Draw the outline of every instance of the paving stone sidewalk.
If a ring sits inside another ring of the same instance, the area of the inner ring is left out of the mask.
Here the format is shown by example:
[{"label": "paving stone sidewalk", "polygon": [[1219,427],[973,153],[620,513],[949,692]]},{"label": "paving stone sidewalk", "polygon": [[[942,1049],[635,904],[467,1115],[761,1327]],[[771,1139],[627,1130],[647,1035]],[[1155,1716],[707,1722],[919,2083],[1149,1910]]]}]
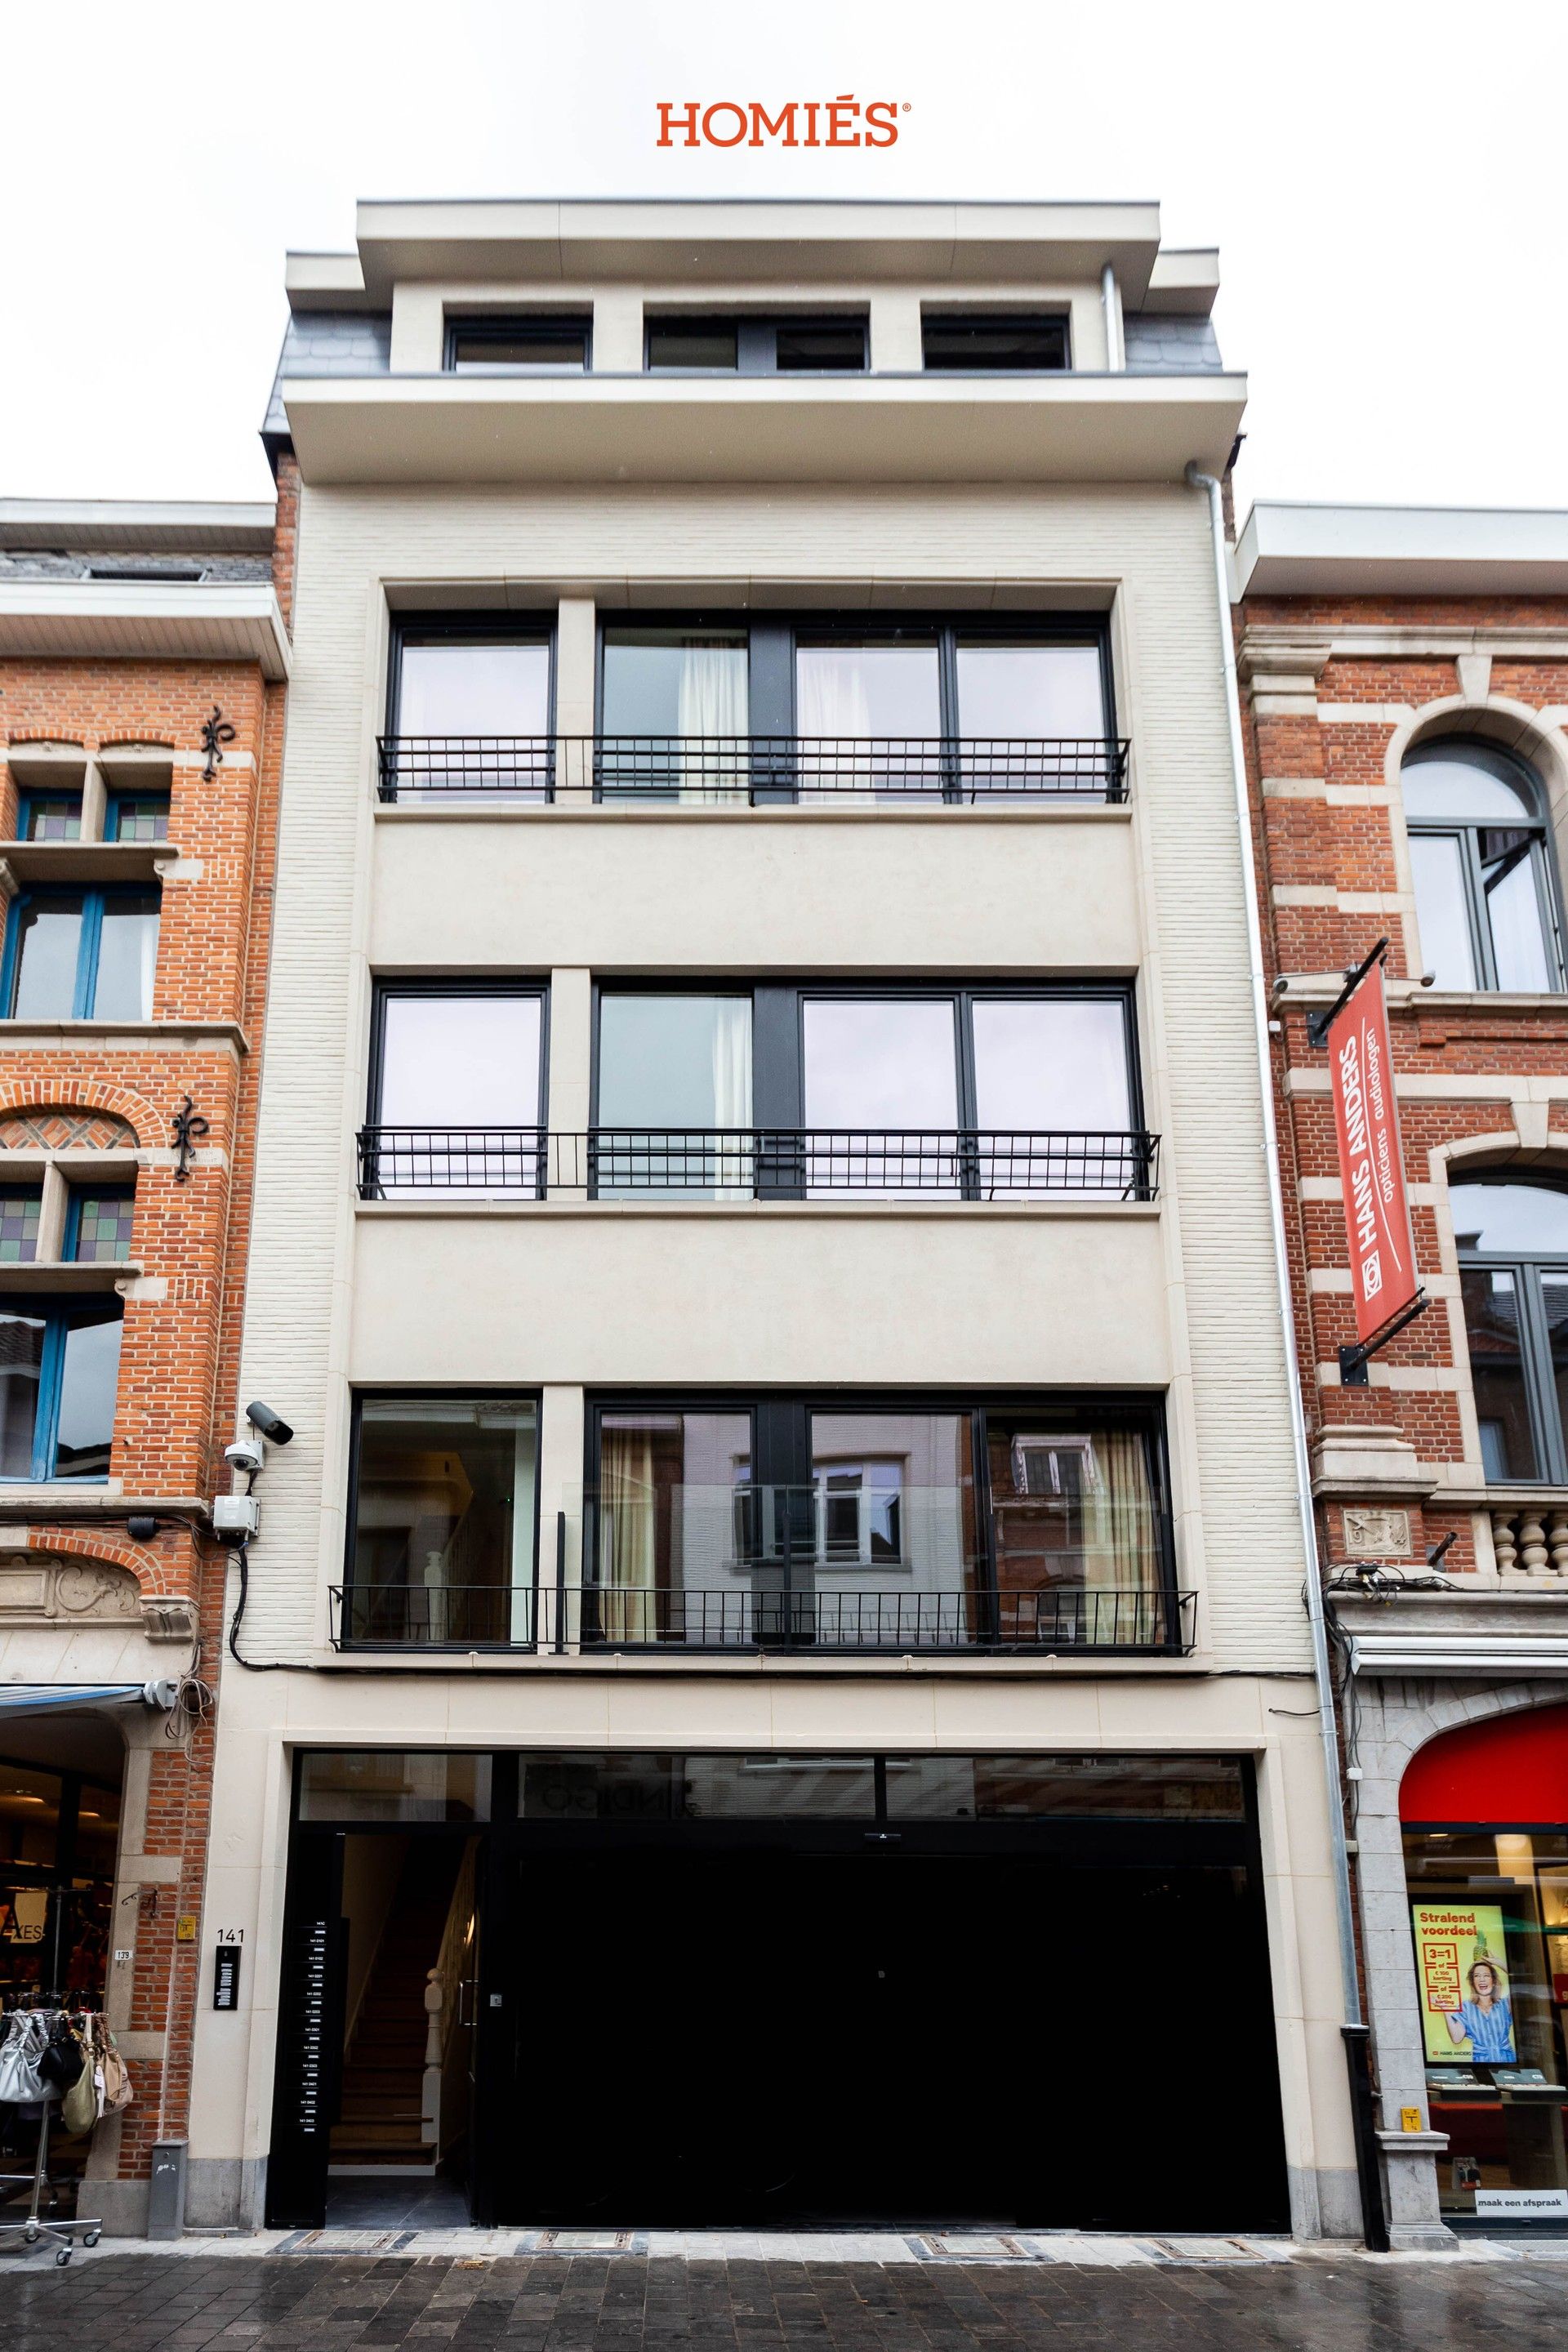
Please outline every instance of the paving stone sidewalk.
[{"label": "paving stone sidewalk", "polygon": [[1568,2266],[1555,2260],[1405,2260],[1384,2263],[1363,2257],[1123,2268],[966,2263],[875,2265],[805,2261],[688,2262],[632,2257],[412,2258],[203,2256],[133,2253],[0,2273],[0,2344],[11,2352],[325,2352],[405,2345],[418,2352],[1468,2352],[1489,2344],[1514,2352],[1562,2352],[1568,2340]]}]

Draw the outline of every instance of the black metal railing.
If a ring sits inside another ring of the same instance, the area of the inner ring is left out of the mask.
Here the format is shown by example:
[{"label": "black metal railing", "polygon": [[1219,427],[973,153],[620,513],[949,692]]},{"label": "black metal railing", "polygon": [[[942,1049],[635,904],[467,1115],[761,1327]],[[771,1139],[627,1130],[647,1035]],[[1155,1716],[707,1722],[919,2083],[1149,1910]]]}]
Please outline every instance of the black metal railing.
[{"label": "black metal railing", "polygon": [[533,1128],[450,1128],[367,1126],[359,1134],[359,1190],[368,1200],[475,1194],[518,1198],[767,1200],[881,1198],[999,1201],[1058,1196],[1151,1201],[1157,1193],[1160,1137],[1149,1131],[607,1129],[562,1134]]},{"label": "black metal railing", "polygon": [[335,1647],[590,1650],[815,1651],[897,1654],[985,1652],[1029,1654],[1191,1651],[1196,1595],[1163,1590],[1050,1586],[1025,1591],[986,1591],[979,1586],[947,1591],[777,1587],[753,1582],[726,1588],[567,1587],[338,1585],[332,1587]]},{"label": "black metal railing", "polygon": [[378,740],[378,793],[383,802],[504,798],[526,802],[569,801],[748,806],[847,796],[896,803],[916,799],[967,804],[998,798],[1121,803],[1126,797],[1129,743],[1114,738],[815,737],[784,735],[477,737],[384,736]]}]

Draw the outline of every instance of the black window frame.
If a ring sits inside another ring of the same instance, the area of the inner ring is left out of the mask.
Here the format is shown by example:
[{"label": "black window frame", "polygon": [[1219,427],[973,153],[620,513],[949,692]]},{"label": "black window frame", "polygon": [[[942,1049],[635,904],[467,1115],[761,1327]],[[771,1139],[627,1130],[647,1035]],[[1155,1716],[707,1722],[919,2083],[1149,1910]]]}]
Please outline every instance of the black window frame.
[{"label": "black window frame", "polygon": [[[377,1124],[384,1076],[385,1006],[392,998],[401,996],[424,999],[536,998],[541,1002],[540,1080],[539,1100],[542,1115],[548,1108],[550,1034],[550,978],[521,975],[497,978],[483,973],[374,977],[367,1093],[367,1117],[371,1124]],[[548,1123],[542,1116],[538,1123],[542,1128]]]},{"label": "black window frame", "polygon": [[[984,1566],[984,1595],[993,1600],[997,1591],[995,1528],[987,1444],[987,1415],[1010,1418],[1080,1410],[1100,1417],[1100,1424],[1134,1429],[1143,1435],[1146,1468],[1156,1524],[1160,1581],[1154,1591],[1170,1606],[1173,1634],[1180,1626],[1166,1395],[1161,1391],[1131,1390],[1103,1393],[1076,1390],[836,1389],[588,1388],[584,1397],[584,1496],[597,1496],[601,1484],[603,1418],[608,1412],[750,1413],[752,1485],[807,1489],[813,1485],[811,1430],[813,1414],[969,1415],[976,1517]],[[590,1547],[584,1528],[583,1588],[589,1591]]]},{"label": "black window frame", "polygon": [[[1549,1329],[1542,1292],[1542,1276],[1560,1275],[1568,1282],[1568,1251],[1538,1256],[1460,1246],[1457,1255],[1462,1284],[1466,1273],[1508,1273],[1513,1276],[1519,1312],[1521,1367],[1539,1471],[1533,1478],[1513,1475],[1486,1481],[1490,1486],[1568,1487],[1568,1430],[1557,1404]],[[1469,1171],[1449,1180],[1449,1208],[1458,1232],[1453,1197],[1471,1184],[1498,1181],[1552,1194],[1563,1202],[1568,1218],[1568,1185],[1506,1166]],[[1466,1341],[1467,1362],[1475,1375],[1467,1324]]]},{"label": "black window frame", "polygon": [[[1542,780],[1526,762],[1503,747],[1471,736],[1433,738],[1414,747],[1401,761],[1402,807],[1409,837],[1457,839],[1476,993],[1500,992],[1480,851],[1480,835],[1489,833],[1519,831],[1531,836],[1526,852],[1533,875],[1545,958],[1557,975],[1548,993],[1560,994],[1568,989],[1563,884],[1553,848],[1549,806]],[[1466,819],[1413,816],[1403,803],[1404,778],[1422,765],[1465,761],[1523,793],[1531,813],[1517,824]]]},{"label": "black window frame", "polygon": [[[539,1384],[471,1382],[458,1385],[422,1382],[356,1385],[351,1391],[351,1424],[348,1454],[342,1580],[341,1590],[342,1645],[356,1650],[385,1649],[404,1655],[415,1648],[464,1651],[471,1649],[513,1649],[531,1646],[538,1631],[541,1575],[542,1389]],[[374,1584],[359,1585],[355,1573],[363,1406],[370,1402],[416,1405],[500,1403],[532,1406],[534,1413],[535,1460],[531,1541],[531,1576],[525,1587],[496,1586],[496,1591],[528,1591],[531,1633],[524,1642],[475,1643],[466,1639],[440,1643],[350,1638],[348,1632],[349,1612],[355,1591],[378,1590]]]},{"label": "black window frame", "polygon": [[[742,310],[706,310],[685,307],[644,312],[643,368],[645,373],[676,377],[861,375],[869,372],[869,310],[851,308],[755,313]],[[777,366],[777,339],[780,330],[845,328],[858,325],[861,335],[861,357],[858,365],[829,365],[815,368]],[[653,338],[664,327],[683,324],[734,331],[737,359],[734,367],[655,363],[652,355]]]},{"label": "black window frame", "polygon": [[748,996],[752,1003],[752,1127],[761,1130],[805,1128],[805,1012],[808,1002],[951,1001],[954,1010],[955,1092],[961,1128],[977,1129],[972,1008],[979,1002],[1117,1002],[1123,1009],[1131,1134],[1142,1131],[1145,1116],[1139,1033],[1139,1001],[1136,977],[1011,982],[868,976],[851,979],[759,981],[617,977],[593,982],[589,1101],[591,1127],[600,1127],[601,1006],[609,996]]},{"label": "black window frame", "polygon": [[[591,309],[535,310],[516,311],[447,312],[444,321],[442,372],[484,374],[574,377],[592,371],[593,313]],[[486,343],[521,342],[560,334],[564,328],[582,332],[584,352],[581,362],[458,361],[457,347],[460,340]]]},{"label": "black window frame", "polygon": [[427,641],[486,639],[525,645],[544,645],[548,657],[546,722],[542,740],[552,741],[555,731],[558,660],[555,608],[541,605],[537,623],[524,612],[438,610],[396,610],[392,615],[388,649],[385,707],[385,736],[395,740],[400,735],[403,653],[411,638]]},{"label": "black window frame", "polygon": [[[1043,646],[1092,645],[1099,650],[1105,743],[1117,742],[1117,707],[1109,613],[1091,610],[1047,614],[1032,612],[956,613],[938,609],[900,614],[789,611],[762,616],[748,610],[656,609],[598,614],[595,633],[595,731],[605,737],[605,656],[608,633],[617,629],[664,629],[678,634],[742,630],[747,635],[749,736],[794,738],[797,735],[796,653],[803,643],[936,642],[942,739],[963,742],[964,738],[958,697],[957,659],[959,638],[1033,641]],[[794,787],[786,785],[777,793],[756,796],[794,800]]]},{"label": "black window frame", "polygon": [[[921,308],[921,373],[948,374],[1022,375],[1058,374],[1072,371],[1071,310],[947,307],[931,303]],[[1050,328],[1059,332],[1062,355],[1059,363],[1032,366],[975,362],[967,365],[960,359],[932,361],[928,342],[928,330],[958,327],[975,333],[987,331]]]}]

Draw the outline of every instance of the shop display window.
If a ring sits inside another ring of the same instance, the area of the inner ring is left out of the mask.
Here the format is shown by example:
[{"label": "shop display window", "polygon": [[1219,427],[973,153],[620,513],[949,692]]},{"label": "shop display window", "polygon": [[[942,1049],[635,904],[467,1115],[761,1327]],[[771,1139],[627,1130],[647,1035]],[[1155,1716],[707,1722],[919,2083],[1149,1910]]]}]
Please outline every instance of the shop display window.
[{"label": "shop display window", "polygon": [[1441,2209],[1449,2219],[1472,2218],[1490,2224],[1568,2223],[1568,2164],[1564,2151],[1563,2112],[1568,2095],[1568,1832],[1552,1829],[1489,1826],[1407,1829],[1404,1842],[1431,2126],[1448,2135],[1448,2150],[1437,2159]]}]

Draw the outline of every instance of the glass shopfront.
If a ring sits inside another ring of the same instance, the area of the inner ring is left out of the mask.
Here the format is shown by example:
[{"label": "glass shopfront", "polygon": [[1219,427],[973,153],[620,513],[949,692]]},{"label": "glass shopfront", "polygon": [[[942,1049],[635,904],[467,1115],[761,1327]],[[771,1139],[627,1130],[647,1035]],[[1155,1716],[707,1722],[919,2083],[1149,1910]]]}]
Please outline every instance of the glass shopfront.
[{"label": "glass shopfront", "polygon": [[25,1744],[23,1734],[0,1735],[0,2008],[8,2009],[28,1999],[57,1996],[101,2006],[107,1978],[120,1801],[118,1782],[42,1762],[16,1760],[4,1750]]},{"label": "glass shopfront", "polygon": [[[268,2198],[270,2221],[292,2228],[366,2216],[365,2168],[395,2159],[430,2169],[482,2224],[1284,2229],[1289,2225],[1255,1793],[1246,1760],[1199,1755],[339,1750],[298,1758]],[[408,2071],[408,2116],[385,2119],[372,2095],[371,2061]],[[426,2009],[407,1998],[413,1981],[449,1982],[433,2045]]]},{"label": "glass shopfront", "polygon": [[1413,1759],[1401,1791],[1406,1879],[1431,2126],[1449,2137],[1447,2150],[1437,2158],[1441,2208],[1449,2221],[1568,2229],[1568,2171],[1563,2126],[1568,2081],[1568,1706],[1467,1727],[1432,1743]]}]

